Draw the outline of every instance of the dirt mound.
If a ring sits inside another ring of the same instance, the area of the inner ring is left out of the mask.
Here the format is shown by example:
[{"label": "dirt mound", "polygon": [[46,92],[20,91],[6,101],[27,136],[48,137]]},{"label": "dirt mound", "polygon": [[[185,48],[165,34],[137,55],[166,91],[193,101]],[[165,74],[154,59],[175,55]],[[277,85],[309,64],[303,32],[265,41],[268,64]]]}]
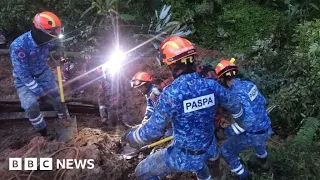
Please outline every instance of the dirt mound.
[{"label": "dirt mound", "polygon": [[[106,179],[110,180],[127,179],[133,175],[128,174],[133,172],[134,166],[125,161],[121,155],[117,154],[119,150],[117,143],[118,139],[112,138],[107,134],[102,131],[97,129],[85,128],[78,132],[75,138],[71,141],[67,143],[63,143],[52,141],[48,141],[42,137],[34,137],[30,142],[30,143],[18,150],[11,153],[8,157],[19,157],[23,158],[30,157],[36,158],[53,157],[53,171],[44,171],[26,172],[20,171],[14,172],[20,177],[28,177],[30,174],[39,178],[34,179],[49,179],[58,180],[62,179],[66,180],[89,179],[103,180]],[[60,169],[56,169],[55,159],[76,159],[80,160],[89,159],[94,159],[94,169],[72,169],[68,170]],[[11,171],[3,170],[0,174],[5,175],[0,179],[8,179],[16,175]],[[8,165],[8,162],[4,163]]]}]

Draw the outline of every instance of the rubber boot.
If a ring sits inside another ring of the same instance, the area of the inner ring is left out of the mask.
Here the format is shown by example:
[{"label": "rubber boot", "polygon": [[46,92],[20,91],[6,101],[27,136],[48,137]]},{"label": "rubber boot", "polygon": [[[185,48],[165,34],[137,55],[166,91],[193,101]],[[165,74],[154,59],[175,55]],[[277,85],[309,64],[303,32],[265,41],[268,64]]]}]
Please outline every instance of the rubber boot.
[{"label": "rubber boot", "polygon": [[48,135],[47,131],[47,127],[43,129],[38,131],[41,135],[41,136],[45,136],[44,137]]},{"label": "rubber boot", "polygon": [[253,155],[252,155],[248,161],[247,164],[250,169],[254,170],[269,171],[270,169],[270,164],[266,156],[266,158],[258,158],[257,156]]}]

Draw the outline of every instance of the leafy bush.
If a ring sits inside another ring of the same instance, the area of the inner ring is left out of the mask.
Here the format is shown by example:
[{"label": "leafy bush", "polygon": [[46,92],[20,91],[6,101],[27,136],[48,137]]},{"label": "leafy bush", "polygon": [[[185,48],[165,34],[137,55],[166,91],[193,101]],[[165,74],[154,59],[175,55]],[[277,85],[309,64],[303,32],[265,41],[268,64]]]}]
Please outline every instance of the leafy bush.
[{"label": "leafy bush", "polygon": [[281,144],[281,146],[277,147],[270,148],[270,154],[272,164],[282,171],[281,177],[275,178],[276,179],[295,179],[299,180],[312,179],[319,179],[320,169],[320,155],[319,153],[320,143],[315,139],[316,135],[316,131],[318,131],[320,126],[319,120],[315,118],[305,118],[303,122],[302,126],[296,135],[291,138],[288,138],[285,144]]},{"label": "leafy bush", "polygon": [[221,17],[221,21],[222,27],[229,35],[224,44],[228,45],[233,50],[246,52],[251,49],[249,48],[254,44],[257,39],[262,39],[268,37],[273,34],[277,26],[277,22],[279,21],[281,14],[276,11],[267,9],[260,6],[254,3],[250,3],[249,1],[245,0],[238,0],[228,4],[223,7],[223,13]]},{"label": "leafy bush", "polygon": [[320,83],[320,66],[319,62],[320,58],[317,48],[313,47],[320,43],[319,34],[320,21],[313,21],[299,25],[296,29],[295,40],[297,44],[295,53],[294,53],[281,61],[284,71],[282,71],[283,76],[290,78],[291,83],[284,86],[275,94],[273,95],[272,102],[279,104],[279,112],[277,117],[277,121],[282,124],[281,126],[286,128],[289,132],[295,129],[304,117],[315,117],[319,115],[320,103],[316,100],[320,99],[319,93]]}]

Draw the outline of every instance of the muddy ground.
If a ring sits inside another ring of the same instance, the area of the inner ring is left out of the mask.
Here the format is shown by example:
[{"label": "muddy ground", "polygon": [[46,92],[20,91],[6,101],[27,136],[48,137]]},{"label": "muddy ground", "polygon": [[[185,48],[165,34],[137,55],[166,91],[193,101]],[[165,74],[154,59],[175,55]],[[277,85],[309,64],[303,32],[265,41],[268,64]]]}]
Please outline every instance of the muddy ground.
[{"label": "muddy ground", "polygon": [[[0,121],[0,180],[5,179],[15,179],[14,176],[20,175],[20,179],[27,179],[28,175],[32,173],[31,179],[47,179],[60,180],[83,179],[98,180],[102,179],[115,180],[135,179],[134,174],[134,169],[137,164],[143,157],[128,161],[123,159],[119,154],[120,150],[118,144],[119,138],[128,130],[121,123],[115,127],[111,127],[101,123],[97,115],[73,114],[77,116],[78,129],[78,133],[72,141],[67,143],[60,143],[40,137],[33,129],[27,119],[21,120],[6,120]],[[129,80],[138,70],[143,70],[151,73],[160,78],[168,75],[165,70],[158,67],[154,58],[138,59],[133,63],[127,65],[124,69],[122,80],[127,81],[124,84],[125,92],[122,97],[128,100],[120,111],[125,115],[123,120],[130,124],[136,124],[140,122],[146,106],[144,97],[138,92],[130,89]],[[8,157],[46,157],[57,151],[67,147],[73,147],[62,151],[52,156],[55,158],[79,158],[77,159],[92,158],[96,161],[94,170],[42,171],[30,172],[32,171],[8,171]],[[13,82],[10,59],[6,56],[0,57],[0,100],[17,100],[18,98]],[[81,89],[85,91],[76,98],[93,102],[97,102],[97,89],[99,85],[99,81],[94,81]],[[209,164],[210,168],[215,179],[232,179],[229,172],[222,161]],[[178,174],[167,176],[166,179],[182,179],[186,180],[197,179],[192,173],[178,173]],[[87,84],[96,78],[96,74],[92,73],[83,77],[79,84]],[[219,52],[200,49],[202,56],[222,56]],[[54,118],[48,118],[47,121],[50,133],[54,135]],[[67,99],[71,98],[72,90],[71,86],[66,86]]]}]

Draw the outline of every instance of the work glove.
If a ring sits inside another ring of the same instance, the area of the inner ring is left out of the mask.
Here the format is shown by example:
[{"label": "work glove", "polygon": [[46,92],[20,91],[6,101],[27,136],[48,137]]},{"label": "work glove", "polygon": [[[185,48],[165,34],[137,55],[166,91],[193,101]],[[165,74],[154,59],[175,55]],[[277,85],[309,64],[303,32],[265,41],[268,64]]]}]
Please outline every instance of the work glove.
[{"label": "work glove", "polygon": [[130,131],[123,135],[120,141],[120,142],[123,148],[127,143],[128,145],[129,143],[130,147],[137,149],[139,149],[143,147],[144,146],[133,141],[130,141],[129,138],[129,134],[133,133],[136,129],[131,129]]},{"label": "work glove", "polygon": [[105,106],[99,106],[99,115],[100,113],[101,122],[103,122],[103,123],[107,121],[107,117],[106,108]]}]

